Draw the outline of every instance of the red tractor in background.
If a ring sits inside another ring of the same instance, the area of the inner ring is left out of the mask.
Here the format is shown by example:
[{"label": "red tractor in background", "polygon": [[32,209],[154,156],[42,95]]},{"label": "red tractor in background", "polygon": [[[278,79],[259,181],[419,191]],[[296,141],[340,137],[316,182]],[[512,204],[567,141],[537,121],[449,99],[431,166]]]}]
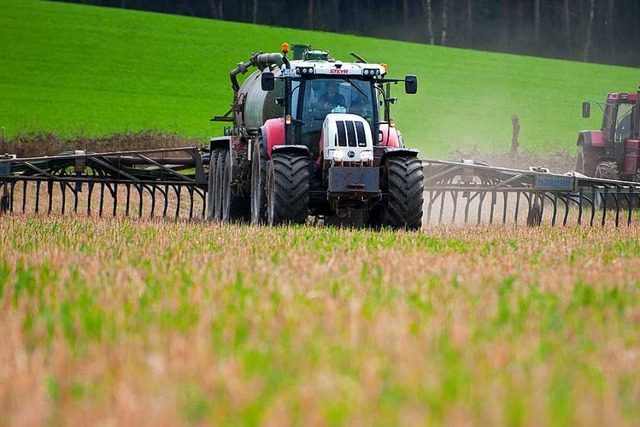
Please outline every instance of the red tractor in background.
[{"label": "red tractor in background", "polygon": [[[416,76],[407,76],[403,79],[388,78],[386,64],[368,63],[354,52],[355,63],[332,59],[326,51],[313,50],[308,45],[293,45],[293,59],[288,58],[289,46],[285,42],[280,53],[256,53],[245,63],[240,63],[229,73],[234,95],[232,108],[224,115],[212,120],[232,122],[225,130],[225,135],[211,139],[207,212],[208,219],[215,221],[249,221],[254,224],[305,223],[309,215],[321,218],[327,223],[342,223],[339,219],[352,218],[347,224],[375,227],[417,229],[421,227],[423,208],[423,167],[417,151],[405,148],[403,140],[390,114],[391,107],[398,99],[391,97],[390,86],[403,81],[406,93],[413,94],[417,92]],[[240,84],[237,75],[246,73],[250,67],[258,68]]]},{"label": "red tractor in background", "polygon": [[[640,182],[640,90],[636,93],[608,93],[605,105],[599,104],[603,112],[603,120],[601,130],[595,131],[580,131],[578,138],[578,152],[576,162],[576,171],[591,177],[607,179]],[[582,114],[584,118],[590,117],[590,102],[584,102],[582,108]]]}]

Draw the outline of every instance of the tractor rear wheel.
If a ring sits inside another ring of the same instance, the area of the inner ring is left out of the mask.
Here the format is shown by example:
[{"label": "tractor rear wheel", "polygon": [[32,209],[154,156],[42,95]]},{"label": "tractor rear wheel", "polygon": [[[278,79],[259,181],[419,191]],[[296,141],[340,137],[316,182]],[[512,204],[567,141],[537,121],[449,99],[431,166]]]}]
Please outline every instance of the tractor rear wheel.
[{"label": "tractor rear wheel", "polygon": [[595,147],[583,146],[578,147],[578,151],[576,159],[576,171],[587,176],[595,177],[595,173],[598,161],[602,154],[602,149],[600,149]]},{"label": "tractor rear wheel", "polygon": [[[620,178],[619,170],[616,161],[605,160],[598,163],[595,169],[594,177],[597,178],[612,180],[619,180]],[[606,209],[615,209],[617,208],[615,196],[609,194],[606,199]],[[595,201],[598,206],[603,202],[603,196],[598,196]],[[619,204],[621,205],[622,200],[618,200]],[[624,197],[622,196],[618,196],[619,199]]]},{"label": "tractor rear wheel", "polygon": [[276,225],[289,223],[294,224],[304,224],[308,215],[309,199],[309,162],[308,157],[300,155],[283,153],[273,155],[268,163],[267,182],[267,220],[269,225]]},{"label": "tractor rear wheel", "polygon": [[220,153],[221,149],[215,149],[210,152],[209,173],[208,179],[207,202],[207,220],[212,222],[215,218],[215,201],[216,199],[215,194],[217,171],[217,165],[218,157]]},{"label": "tractor rear wheel", "polygon": [[598,178],[614,180],[619,180],[619,172],[617,164],[615,161],[602,161],[597,164],[595,170],[594,177]]},{"label": "tractor rear wheel", "polygon": [[387,225],[393,228],[413,230],[419,229],[422,224],[423,207],[424,175],[422,163],[417,157],[400,157],[389,158],[386,163],[387,175],[386,184],[388,195],[386,206],[382,206],[383,225]]},{"label": "tractor rear wheel", "polygon": [[252,156],[251,189],[251,224],[260,224],[264,222],[266,218],[266,181],[268,156],[266,147],[261,137],[257,138],[253,149]]}]

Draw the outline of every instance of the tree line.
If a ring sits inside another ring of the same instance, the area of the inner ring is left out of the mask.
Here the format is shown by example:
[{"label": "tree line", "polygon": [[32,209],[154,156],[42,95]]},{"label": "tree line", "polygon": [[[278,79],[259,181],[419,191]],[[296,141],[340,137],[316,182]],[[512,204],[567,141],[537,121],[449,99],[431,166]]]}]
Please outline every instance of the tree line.
[{"label": "tree line", "polygon": [[447,46],[593,62],[640,67],[640,0],[634,0],[215,0],[66,0],[72,2],[135,9],[278,26],[345,33]]}]

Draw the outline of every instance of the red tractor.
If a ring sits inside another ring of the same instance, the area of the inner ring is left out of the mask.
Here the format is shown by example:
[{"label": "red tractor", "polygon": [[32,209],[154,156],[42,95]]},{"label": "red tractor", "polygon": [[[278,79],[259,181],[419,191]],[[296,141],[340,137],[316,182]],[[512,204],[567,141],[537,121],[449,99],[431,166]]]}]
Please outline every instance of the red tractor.
[{"label": "red tractor", "polygon": [[[391,97],[390,86],[403,81],[406,93],[413,94],[417,92],[416,76],[407,76],[403,79],[388,78],[386,64],[369,63],[353,52],[355,62],[344,62],[331,58],[326,51],[313,50],[308,45],[293,45],[293,59],[288,58],[289,45],[283,44],[281,53],[258,53],[232,70],[230,75],[234,96],[232,107],[227,114],[212,120],[231,122],[223,137],[212,138],[210,148],[208,219],[216,221],[249,221],[255,224],[304,223],[310,215],[331,223],[350,218],[349,224],[375,227],[386,226],[394,228],[417,229],[421,227],[423,199],[423,168],[417,151],[405,148],[403,139],[390,114],[391,107],[398,99]],[[237,79],[239,74],[245,74],[251,66],[258,68],[240,85]]]},{"label": "red tractor", "polygon": [[[576,165],[576,171],[585,175],[598,178],[640,182],[640,90],[636,93],[609,93],[605,105],[600,105],[604,115],[601,130],[597,131],[580,131],[577,142],[578,150]],[[584,102],[582,108],[583,117],[587,119],[590,115],[590,102]]]}]

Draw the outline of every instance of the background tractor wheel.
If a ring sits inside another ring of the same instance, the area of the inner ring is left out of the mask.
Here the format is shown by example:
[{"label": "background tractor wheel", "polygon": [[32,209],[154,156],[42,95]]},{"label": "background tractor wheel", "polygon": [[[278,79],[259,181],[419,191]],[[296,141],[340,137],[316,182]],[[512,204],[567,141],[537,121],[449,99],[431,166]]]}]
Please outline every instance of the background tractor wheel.
[{"label": "background tractor wheel", "polygon": [[615,161],[602,161],[597,164],[595,170],[594,177],[598,178],[614,180],[619,180],[619,172],[617,164]]},{"label": "background tractor wheel", "polygon": [[216,186],[217,166],[217,161],[221,150],[215,149],[210,153],[209,172],[208,180],[207,199],[207,220],[212,222],[215,218],[215,190]]},{"label": "background tractor wheel", "polygon": [[602,154],[602,149],[597,148],[593,147],[584,146],[580,146],[577,153],[575,171],[588,176],[595,177],[595,173],[598,161]]},{"label": "background tractor wheel", "polygon": [[269,225],[276,225],[288,223],[297,224],[304,224],[308,215],[309,197],[309,161],[307,157],[293,154],[274,154],[268,163],[267,182],[267,217]]},{"label": "background tractor wheel", "polygon": [[527,226],[531,227],[540,226],[542,221],[542,209],[541,205],[542,197],[541,195],[532,195],[533,202],[529,209],[527,217]]},{"label": "background tractor wheel", "polygon": [[260,224],[264,222],[266,218],[266,188],[267,164],[268,160],[267,149],[264,145],[261,136],[256,141],[252,156],[251,191],[251,224]]},{"label": "background tractor wheel", "polygon": [[[597,178],[613,180],[619,180],[620,176],[617,164],[615,161],[602,161],[597,164],[595,170],[594,177]],[[618,196],[619,200],[617,206],[615,197],[609,194],[606,198],[606,209],[616,209],[620,206],[623,206],[623,196]],[[602,205],[603,199],[603,195],[597,195],[594,202],[598,207]]]},{"label": "background tractor wheel", "polygon": [[386,204],[386,209],[383,207],[384,224],[396,228],[404,228],[410,230],[421,228],[423,209],[423,195],[424,187],[423,180],[424,176],[422,163],[418,158],[408,157],[393,157],[387,160],[387,180],[388,198]]}]

